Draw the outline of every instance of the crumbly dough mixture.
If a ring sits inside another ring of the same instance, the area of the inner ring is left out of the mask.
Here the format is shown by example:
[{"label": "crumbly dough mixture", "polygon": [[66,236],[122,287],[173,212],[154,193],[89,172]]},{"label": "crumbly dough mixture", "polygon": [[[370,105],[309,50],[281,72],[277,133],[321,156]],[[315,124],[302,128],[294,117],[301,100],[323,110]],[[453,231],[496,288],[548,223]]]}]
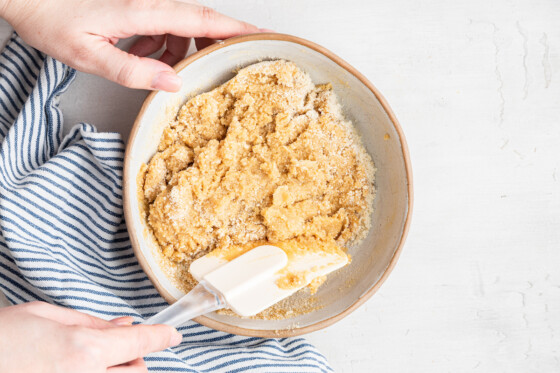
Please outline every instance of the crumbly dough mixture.
[{"label": "crumbly dough mixture", "polygon": [[194,97],[181,107],[176,118],[165,128],[157,152],[139,175],[141,197],[148,224],[165,257],[176,263],[184,264],[214,249],[260,241],[276,243],[303,237],[321,242],[335,243],[344,249],[365,236],[370,226],[370,217],[374,195],[374,167],[371,158],[364,149],[350,122],[344,119],[330,84],[314,85],[309,76],[291,62],[278,60],[257,63],[240,70],[234,78],[211,91]]}]

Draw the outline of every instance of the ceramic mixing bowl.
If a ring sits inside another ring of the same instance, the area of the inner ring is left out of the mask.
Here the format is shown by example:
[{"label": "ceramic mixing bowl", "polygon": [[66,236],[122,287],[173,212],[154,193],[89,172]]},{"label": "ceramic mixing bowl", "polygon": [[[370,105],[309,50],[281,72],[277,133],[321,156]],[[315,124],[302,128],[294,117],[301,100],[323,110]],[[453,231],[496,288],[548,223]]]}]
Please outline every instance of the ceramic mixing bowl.
[{"label": "ceramic mixing bowl", "polygon": [[188,98],[212,89],[233,77],[236,70],[262,60],[283,59],[292,61],[309,74],[315,84],[330,82],[342,105],[345,117],[353,122],[377,168],[375,183],[376,195],[371,229],[367,237],[360,245],[349,249],[352,260],[351,264],[332,274],[313,297],[314,311],[288,319],[274,320],[245,319],[234,316],[214,313],[199,317],[195,321],[212,328],[241,335],[268,337],[284,337],[298,335],[321,329],[343,318],[362,304],[377,291],[394,267],[401,251],[410,222],[412,202],[412,177],[409,156],[403,132],[388,104],[375,87],[361,74],[343,60],[321,46],[296,37],[280,34],[254,34],[229,39],[195,53],[174,67],[184,82],[178,93],[154,92],[149,95],[138,115],[129,139],[125,157],[124,177],[124,207],[127,226],[135,253],[142,267],[162,296],[171,303],[184,294],[164,273],[158,264],[161,255],[140,216],[137,194],[137,175],[142,164],[148,162],[155,152],[164,127]]}]

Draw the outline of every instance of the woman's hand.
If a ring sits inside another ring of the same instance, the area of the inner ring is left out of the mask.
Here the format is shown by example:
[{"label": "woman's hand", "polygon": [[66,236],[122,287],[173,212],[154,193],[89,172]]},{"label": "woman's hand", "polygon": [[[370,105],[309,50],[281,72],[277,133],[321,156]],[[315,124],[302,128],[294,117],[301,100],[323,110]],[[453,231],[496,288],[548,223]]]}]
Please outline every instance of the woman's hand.
[{"label": "woman's hand", "polygon": [[142,357],[148,353],[161,350],[179,344],[182,336],[173,328],[165,325],[140,325],[130,326],[133,318],[125,317],[107,321],[73,310],[48,304],[43,302],[33,302],[0,309],[0,372],[7,373],[17,372],[74,373],[125,373],[148,372]]},{"label": "woman's hand", "polygon": [[[157,89],[169,91],[178,91],[182,82],[170,66],[184,58],[191,37],[197,38],[196,43],[199,48],[206,46],[214,39],[223,39],[242,34],[260,32],[257,27],[228,17],[200,5],[194,0],[33,0],[0,0],[0,16],[6,19],[27,43],[66,64],[82,71],[95,74],[132,88]],[[120,40],[134,35],[148,35],[137,42],[131,49],[131,53],[124,52],[113,46]],[[166,43],[166,49],[159,61],[144,57],[160,49]]]}]

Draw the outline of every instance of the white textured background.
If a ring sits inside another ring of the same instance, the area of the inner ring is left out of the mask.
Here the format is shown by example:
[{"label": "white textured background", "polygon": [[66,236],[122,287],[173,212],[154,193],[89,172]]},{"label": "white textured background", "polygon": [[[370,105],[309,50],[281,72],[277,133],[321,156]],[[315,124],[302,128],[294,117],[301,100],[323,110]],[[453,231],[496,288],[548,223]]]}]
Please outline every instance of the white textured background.
[{"label": "white textured background", "polygon": [[[403,126],[410,148],[414,174],[415,200],[412,229],[397,267],[381,290],[361,308],[336,325],[307,336],[340,372],[560,372],[560,0],[512,1],[503,0],[434,1],[217,1],[205,2],[220,11],[264,27],[306,38],[329,48],[365,74],[385,95]],[[80,120],[127,135],[146,92],[134,92],[81,73],[61,102],[69,126]],[[9,34],[8,26],[0,22],[0,37],[4,40]]]}]

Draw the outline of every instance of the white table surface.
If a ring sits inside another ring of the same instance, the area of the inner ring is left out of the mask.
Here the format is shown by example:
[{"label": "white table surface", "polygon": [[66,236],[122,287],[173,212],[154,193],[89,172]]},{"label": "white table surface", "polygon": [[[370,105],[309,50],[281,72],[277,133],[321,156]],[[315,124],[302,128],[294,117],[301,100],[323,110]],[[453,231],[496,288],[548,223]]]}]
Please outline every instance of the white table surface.
[{"label": "white table surface", "polygon": [[[222,0],[205,2],[218,10],[264,27],[310,39],[334,51],[364,73],[385,95],[404,128],[410,148],[414,174],[415,202],[412,227],[399,263],[379,292],[358,310],[339,323],[307,336],[327,357],[337,372],[560,372],[560,2],[556,0],[514,1],[471,0],[462,2],[434,1],[229,1]],[[118,131],[126,137],[146,92],[127,90],[92,76],[80,73],[61,103],[68,127],[79,121],[88,121],[102,130]],[[5,41],[10,28],[0,23],[0,37]]]}]

